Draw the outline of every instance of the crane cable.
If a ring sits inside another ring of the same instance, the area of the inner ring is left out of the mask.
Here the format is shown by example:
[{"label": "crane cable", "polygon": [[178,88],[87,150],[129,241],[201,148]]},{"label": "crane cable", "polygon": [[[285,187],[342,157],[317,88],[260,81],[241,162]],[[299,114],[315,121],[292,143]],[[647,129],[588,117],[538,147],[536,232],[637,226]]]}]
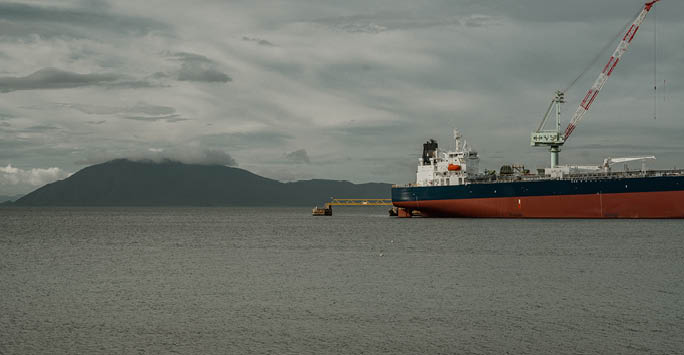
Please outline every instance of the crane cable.
[{"label": "crane cable", "polygon": [[[623,25],[615,36],[608,41],[598,53],[595,57],[583,70],[562,92],[565,93],[570,89],[603,57],[604,52],[614,43],[618,40],[621,35],[623,35],[625,28],[633,22],[633,17],[632,17]],[[640,13],[642,9],[638,9],[640,10],[633,16],[635,17]]]},{"label": "crane cable", "polygon": [[657,117],[657,15],[657,7],[653,8],[654,28],[654,61],[653,70],[654,90],[653,97],[654,95],[653,118],[655,121]]}]

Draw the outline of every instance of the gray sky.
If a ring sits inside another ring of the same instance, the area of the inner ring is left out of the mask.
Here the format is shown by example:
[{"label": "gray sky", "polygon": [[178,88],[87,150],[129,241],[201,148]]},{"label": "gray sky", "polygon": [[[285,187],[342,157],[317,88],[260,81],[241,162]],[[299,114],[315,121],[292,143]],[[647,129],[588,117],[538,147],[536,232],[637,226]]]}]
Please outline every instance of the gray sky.
[{"label": "gray sky", "polygon": [[[413,181],[421,144],[430,137],[448,147],[454,126],[461,129],[469,143],[480,152],[484,168],[497,168],[504,163],[522,163],[533,168],[547,165],[548,152],[528,146],[530,131],[536,127],[555,89],[565,88],[637,12],[644,0],[544,0],[492,1],[482,0],[274,1],[48,1],[0,2],[0,195],[24,193],[89,165],[115,158],[174,158],[183,161],[235,165],[265,176],[283,180],[321,178],[400,183]],[[659,159],[649,166],[663,168],[684,167],[683,119],[684,1],[663,0],[649,17],[596,102],[561,153],[562,163],[598,164],[604,157],[654,153]],[[615,42],[569,93],[563,119],[565,124],[615,47]],[[658,119],[653,119],[654,25],[657,21]]]}]

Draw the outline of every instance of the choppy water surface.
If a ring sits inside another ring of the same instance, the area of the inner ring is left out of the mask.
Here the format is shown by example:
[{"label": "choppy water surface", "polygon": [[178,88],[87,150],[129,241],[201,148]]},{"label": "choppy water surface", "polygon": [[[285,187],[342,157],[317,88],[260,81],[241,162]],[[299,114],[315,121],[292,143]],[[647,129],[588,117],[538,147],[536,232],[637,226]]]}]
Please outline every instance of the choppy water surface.
[{"label": "choppy water surface", "polygon": [[400,219],[386,217],[385,209],[336,209],[334,217],[312,217],[308,208],[267,209],[213,208],[108,208],[100,209],[0,209],[0,354],[72,353],[388,353],[475,353],[479,354],[526,353],[683,353],[684,347],[684,221]]}]

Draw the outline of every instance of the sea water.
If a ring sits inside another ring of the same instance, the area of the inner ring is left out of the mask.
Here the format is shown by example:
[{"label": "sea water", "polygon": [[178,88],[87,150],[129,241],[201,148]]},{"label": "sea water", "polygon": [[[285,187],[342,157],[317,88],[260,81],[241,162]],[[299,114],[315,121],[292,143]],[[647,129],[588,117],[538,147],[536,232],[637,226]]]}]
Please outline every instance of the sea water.
[{"label": "sea water", "polygon": [[116,353],[246,354],[251,353],[292,354],[362,353],[415,354],[451,353],[496,354],[617,354],[684,353],[684,220],[516,220],[494,219],[402,219],[387,217],[386,208],[336,208],[332,217],[313,217],[306,208],[0,208],[0,354]]}]

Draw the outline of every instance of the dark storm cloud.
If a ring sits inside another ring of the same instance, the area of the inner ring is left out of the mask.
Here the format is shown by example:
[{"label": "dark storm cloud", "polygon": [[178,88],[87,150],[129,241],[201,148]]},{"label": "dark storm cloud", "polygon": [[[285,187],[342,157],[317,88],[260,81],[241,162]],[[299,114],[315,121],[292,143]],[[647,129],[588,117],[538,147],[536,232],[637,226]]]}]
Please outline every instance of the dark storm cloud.
[{"label": "dark storm cloud", "polygon": [[89,8],[74,8],[43,6],[14,3],[0,3],[0,34],[12,36],[26,36],[32,34],[37,34],[47,37],[62,35],[78,37],[87,37],[92,36],[92,30],[102,30],[118,34],[141,35],[156,30],[168,30],[169,26],[151,19],[111,13],[101,6],[97,6]]},{"label": "dark storm cloud", "polygon": [[111,73],[97,73],[83,74],[51,68],[45,68],[23,77],[0,77],[0,92],[10,92],[20,90],[53,89],[60,89],[90,86],[119,87],[139,87],[148,86],[149,84],[139,81],[128,81],[120,75]]},{"label": "dark storm cloud", "polygon": [[88,114],[101,115],[124,114],[165,115],[172,115],[176,113],[176,111],[173,107],[147,104],[143,103],[138,103],[132,106],[112,106],[96,105],[73,103],[55,103],[55,104],[36,108],[41,109],[52,107],[73,109]]},{"label": "dark storm cloud", "polygon": [[207,68],[187,63],[183,63],[182,67],[178,74],[178,80],[183,81],[208,82],[214,82],[225,83],[233,80],[226,74],[218,70],[211,68]]},{"label": "dark storm cloud", "polygon": [[120,118],[131,120],[151,122],[161,121],[165,121],[168,123],[172,123],[185,121],[189,121],[191,119],[181,117],[179,114],[171,114],[173,115],[155,116],[123,116]]},{"label": "dark storm cloud", "polygon": [[19,127],[13,126],[8,122],[4,121],[0,121],[0,127],[14,127],[12,128],[5,128],[1,130],[7,132],[14,134],[19,133],[39,133],[55,131],[61,129],[61,127],[55,125],[47,124],[42,124],[25,127]]},{"label": "dark storm cloud", "polygon": [[59,127],[52,125],[38,125],[34,126],[31,126],[23,129],[20,131],[27,132],[42,132],[56,130],[60,129]]},{"label": "dark storm cloud", "polygon": [[[202,82],[213,83],[226,83],[232,81],[232,78],[220,70],[217,63],[205,56],[197,54],[184,52],[179,52],[172,55],[173,58],[181,62],[181,67],[175,75],[177,80],[182,81]],[[157,73],[158,74],[165,75],[162,73]]]},{"label": "dark storm cloud", "polygon": [[0,92],[8,92],[18,90],[46,89],[65,88],[69,88],[106,83],[112,83],[120,78],[114,74],[82,74],[60,70],[55,68],[45,68],[24,77],[0,77]]},{"label": "dark storm cloud", "polygon": [[177,52],[175,53],[170,53],[169,55],[176,59],[180,60],[184,62],[191,62],[209,64],[214,64],[215,62],[207,57],[199,54],[186,52]]},{"label": "dark storm cloud", "polygon": [[264,39],[255,38],[246,36],[243,36],[242,39],[243,41],[252,42],[256,43],[263,46],[273,46],[273,43],[270,42]]},{"label": "dark storm cloud", "polygon": [[310,159],[306,150],[304,149],[300,149],[295,151],[284,154],[283,158],[288,162],[296,164],[311,164]]}]

